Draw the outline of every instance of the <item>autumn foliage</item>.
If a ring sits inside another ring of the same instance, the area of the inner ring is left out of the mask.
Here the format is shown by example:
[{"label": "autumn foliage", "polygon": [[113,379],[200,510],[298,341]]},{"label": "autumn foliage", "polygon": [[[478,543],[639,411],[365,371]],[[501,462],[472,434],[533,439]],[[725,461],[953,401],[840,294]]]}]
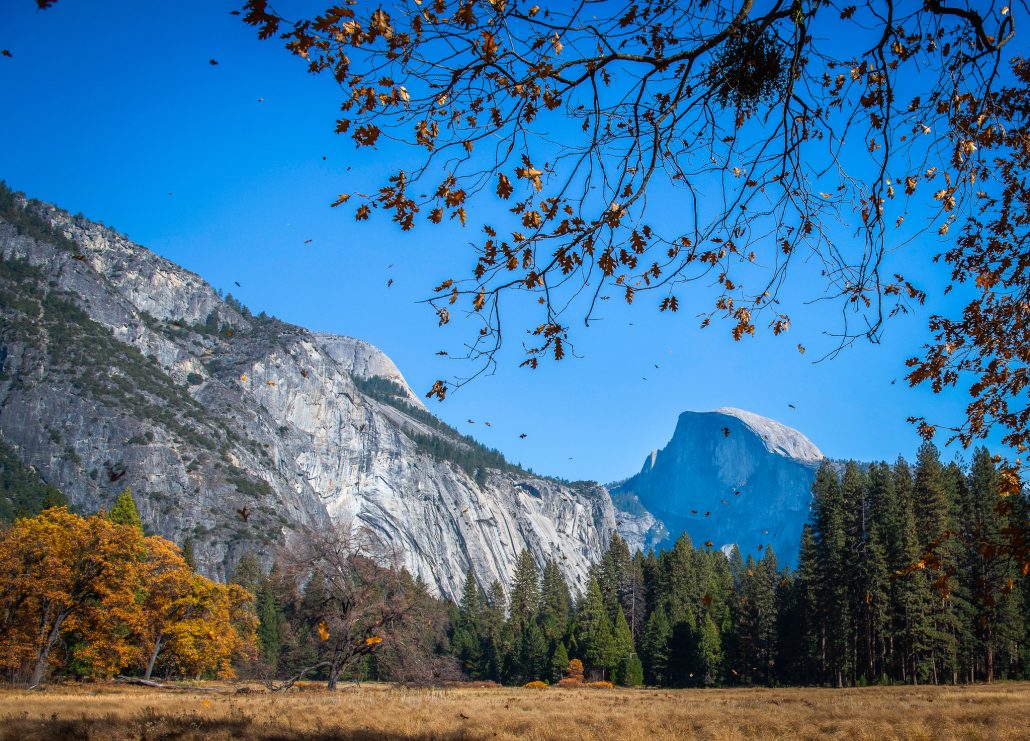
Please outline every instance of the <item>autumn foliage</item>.
[{"label": "autumn foliage", "polygon": [[584,676],[584,665],[580,659],[572,659],[569,663],[567,668],[564,673],[563,681],[567,679],[575,683],[582,683]]},{"label": "autumn foliage", "polygon": [[216,583],[192,572],[176,546],[160,537],[146,537],[138,525],[118,523],[103,515],[82,517],[57,506],[31,518],[22,518],[0,535],[0,664],[12,678],[27,678],[29,686],[40,685],[51,670],[104,678],[125,670],[149,675],[157,666],[167,675],[233,677],[231,659],[252,653],[256,625],[249,593],[241,587]]},{"label": "autumn foliage", "polygon": [[[1019,453],[1030,445],[1028,391],[1027,146],[1030,70],[1017,42],[1026,7],[959,0],[902,4],[628,0],[601,4],[428,0],[385,7],[377,2],[320,3],[289,16],[268,0],[246,0],[243,18],[264,39],[277,39],[313,73],[334,77],[343,95],[335,131],[361,148],[408,145],[410,151],[378,186],[340,195],[332,205],[353,208],[358,221],[382,213],[408,231],[420,222],[477,224],[468,273],[440,281],[431,302],[441,325],[463,314],[475,316],[467,357],[491,364],[502,343],[502,298],[523,293],[538,313],[524,322],[526,367],[570,354],[573,324],[602,317],[604,300],[646,301],[662,313],[691,307],[703,326],[721,318],[737,341],[766,330],[778,336],[792,328],[784,287],[789,281],[840,308],[839,348],[861,337],[877,342],[885,319],[926,302],[931,260],[946,263],[952,276],[943,293],[962,287],[973,294],[960,315],[940,313],[930,319],[933,339],[911,363],[910,384],[974,384],[966,418],[951,431],[967,445],[996,428]],[[429,393],[442,399],[456,379],[435,383]],[[895,262],[893,254],[914,247],[916,262]],[[670,221],[655,204],[682,203]],[[915,419],[927,435],[940,423]]]}]

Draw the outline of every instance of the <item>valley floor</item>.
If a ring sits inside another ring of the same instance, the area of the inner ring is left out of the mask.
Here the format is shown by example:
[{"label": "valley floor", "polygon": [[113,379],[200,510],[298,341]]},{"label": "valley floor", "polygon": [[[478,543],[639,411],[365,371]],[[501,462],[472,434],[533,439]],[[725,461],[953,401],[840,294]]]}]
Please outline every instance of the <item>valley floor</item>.
[{"label": "valley floor", "polygon": [[0,739],[277,739],[444,739],[708,739],[726,741],[733,739],[1030,739],[1030,682],[968,687],[899,687],[838,690],[814,688],[685,690],[467,688],[413,689],[384,685],[347,686],[332,694],[313,684],[282,694],[269,694],[259,685],[206,684],[207,690],[170,691],[110,684],[52,686],[43,693],[0,689]]}]

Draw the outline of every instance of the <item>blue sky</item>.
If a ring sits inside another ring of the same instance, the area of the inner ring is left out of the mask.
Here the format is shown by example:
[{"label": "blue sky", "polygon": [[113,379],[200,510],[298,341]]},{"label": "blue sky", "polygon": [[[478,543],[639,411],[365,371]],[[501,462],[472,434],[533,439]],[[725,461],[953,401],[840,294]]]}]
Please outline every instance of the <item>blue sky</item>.
[{"label": "blue sky", "polygon": [[[0,7],[0,45],[14,56],[0,58],[0,177],[19,190],[107,224],[241,299],[249,307],[306,327],[364,338],[388,352],[417,392],[424,393],[435,379],[466,371],[434,353],[459,341],[460,326],[444,333],[423,300],[441,279],[472,267],[468,244],[476,235],[451,225],[404,233],[386,220],[356,223],[349,212],[328,208],[336,194],[375,186],[403,152],[356,152],[352,141],[333,134],[339,91],[330,81],[307,75],[302,64],[228,14],[234,3],[185,1],[173,4],[105,0],[65,0],[41,13],[30,0],[6,0]],[[577,357],[533,371],[517,368],[521,355],[513,345],[495,375],[476,380],[430,408],[448,422],[539,472],[577,479],[615,480],[636,473],[649,450],[666,444],[680,412],[736,405],[797,427],[830,456],[868,460],[912,457],[919,442],[907,416],[957,421],[966,401],[961,390],[939,395],[906,386],[904,361],[925,342],[927,310],[890,321],[880,345],[858,344],[832,360],[813,362],[834,347],[827,305],[799,306],[787,338],[763,335],[733,343],[726,324],[700,331],[691,313],[659,314],[648,301],[622,308],[612,301],[603,320],[575,333]],[[924,263],[940,246],[918,242],[896,260]],[[933,304],[942,276],[925,275]]]}]

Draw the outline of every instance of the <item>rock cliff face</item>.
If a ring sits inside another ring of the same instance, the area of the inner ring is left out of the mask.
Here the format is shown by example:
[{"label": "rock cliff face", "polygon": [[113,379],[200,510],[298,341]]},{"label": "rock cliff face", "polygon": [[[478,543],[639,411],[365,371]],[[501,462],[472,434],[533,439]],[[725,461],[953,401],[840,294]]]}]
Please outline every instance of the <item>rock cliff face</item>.
[{"label": "rock cliff face", "polygon": [[743,555],[761,556],[758,546],[773,546],[781,564],[796,565],[802,527],[807,519],[814,476],[823,456],[817,447],[797,431],[765,417],[733,408],[721,408],[709,413],[686,412],[681,414],[673,437],[664,449],[650,453],[639,473],[611,490],[616,500],[632,495],[667,527],[671,539],[686,531],[696,545],[711,540],[715,547],[727,548],[737,543]]},{"label": "rock cliff face", "polygon": [[[322,526],[334,521],[370,531],[399,554],[402,563],[440,595],[458,597],[469,564],[484,585],[496,578],[507,586],[518,551],[528,547],[539,564],[555,557],[574,589],[583,589],[590,564],[600,557],[621,516],[604,488],[594,484],[566,485],[520,471],[430,415],[387,356],[361,340],[313,333],[266,316],[254,316],[229,296],[223,300],[206,282],[105,227],[34,201],[0,223],[0,435],[46,482],[61,487],[74,507],[87,512],[110,506],[119,491],[131,486],[147,528],[179,543],[192,538],[201,571],[225,579],[243,554],[253,551],[268,563],[275,548],[298,526]],[[628,517],[631,546],[643,545],[654,519],[641,513]]]}]

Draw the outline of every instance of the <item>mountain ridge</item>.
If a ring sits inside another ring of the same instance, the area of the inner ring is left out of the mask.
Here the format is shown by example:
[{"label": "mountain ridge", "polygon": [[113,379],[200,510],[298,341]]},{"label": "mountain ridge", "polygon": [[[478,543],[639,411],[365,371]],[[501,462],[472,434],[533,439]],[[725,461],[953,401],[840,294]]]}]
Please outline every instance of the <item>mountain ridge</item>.
[{"label": "mountain ridge", "polygon": [[262,314],[255,316],[229,295],[223,299],[201,278],[109,229],[46,204],[8,195],[0,223],[3,377],[0,381],[0,432],[22,460],[64,491],[74,506],[94,510],[109,506],[119,490],[131,485],[147,527],[179,543],[191,538],[202,571],[226,579],[245,552],[267,557],[295,528],[347,522],[374,534],[397,550],[399,562],[441,595],[457,598],[470,565],[486,587],[495,578],[507,587],[517,553],[528,547],[538,565],[555,558],[574,589],[583,589],[589,569],[617,527],[617,513],[606,490],[596,484],[569,485],[525,472],[430,415],[390,359],[363,340],[312,332]]},{"label": "mountain ridge", "polygon": [[[659,546],[684,529],[693,535],[690,520],[646,486],[638,493],[642,478],[668,461],[667,448],[651,452],[640,472],[610,490],[594,482],[569,482],[524,471],[432,415],[388,355],[364,340],[305,329],[249,310],[230,295],[222,296],[200,277],[99,224],[41,202],[20,199],[0,191],[0,242],[3,330],[0,339],[0,433],[24,461],[68,492],[73,505],[95,509],[107,506],[126,483],[134,488],[147,526],[180,543],[189,538],[205,573],[225,579],[245,552],[266,556],[297,527],[345,523],[370,531],[399,551],[399,562],[439,594],[457,598],[470,565],[485,588],[495,578],[507,587],[517,552],[528,547],[540,567],[547,558],[556,559],[573,588],[580,591],[613,532],[620,532],[633,549]],[[801,463],[806,470],[823,455],[801,432],[746,410],[724,407],[709,413],[684,412],[679,419],[710,413],[759,442],[765,455]],[[790,503],[796,519],[806,514],[809,486]],[[723,433],[715,426],[698,438],[718,442]],[[721,464],[732,479],[735,461],[723,457]],[[787,481],[796,490],[804,476]],[[65,344],[54,354],[55,337]]]}]

